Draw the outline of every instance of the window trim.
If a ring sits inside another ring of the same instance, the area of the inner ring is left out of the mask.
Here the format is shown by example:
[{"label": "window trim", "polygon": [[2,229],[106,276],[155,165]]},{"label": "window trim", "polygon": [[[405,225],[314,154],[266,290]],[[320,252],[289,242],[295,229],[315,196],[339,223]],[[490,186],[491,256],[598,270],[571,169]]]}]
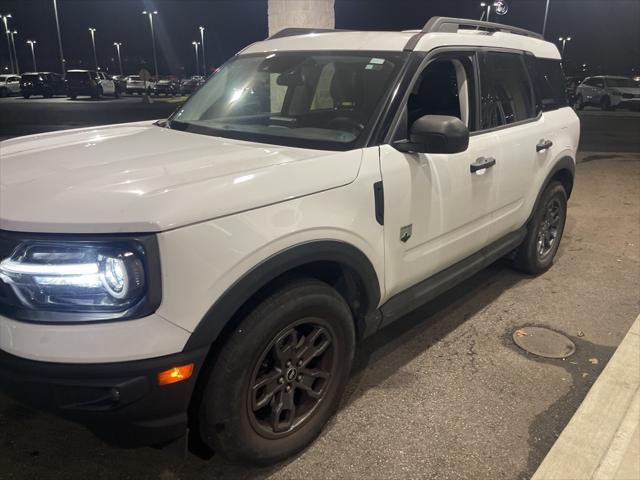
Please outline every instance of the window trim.
[{"label": "window trim", "polygon": [[478,118],[478,97],[477,58],[478,47],[472,46],[441,46],[427,52],[413,52],[412,56],[418,54],[423,53],[422,60],[418,63],[413,65],[412,71],[406,73],[402,83],[402,91],[398,90],[397,97],[399,100],[393,111],[386,112],[392,119],[388,127],[385,132],[381,132],[383,140],[376,145],[387,145],[391,143],[399,127],[410,94],[419,78],[421,73],[426,69],[429,64],[443,55],[450,54],[469,54],[473,66],[474,82],[474,118],[469,117],[477,126]]}]

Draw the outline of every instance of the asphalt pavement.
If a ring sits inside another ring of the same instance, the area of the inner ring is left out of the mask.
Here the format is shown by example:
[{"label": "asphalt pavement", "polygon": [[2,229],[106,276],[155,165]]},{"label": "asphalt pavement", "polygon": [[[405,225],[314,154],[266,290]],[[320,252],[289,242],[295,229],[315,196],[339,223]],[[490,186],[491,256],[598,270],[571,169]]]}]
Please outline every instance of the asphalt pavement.
[{"label": "asphalt pavement", "polygon": [[[106,446],[81,426],[23,407],[0,394],[0,479],[214,479],[387,479],[391,478],[476,479],[527,479],[531,477],[584,398],[640,311],[640,146],[636,137],[640,124],[638,113],[582,111],[583,133],[582,146],[565,234],[555,263],[547,273],[534,278],[513,271],[503,259],[417,311],[373,336],[360,346],[355,367],[339,411],[318,440],[296,458],[266,470],[229,465],[217,457],[205,460],[188,453],[184,458],[177,445],[163,451],[149,448],[122,450]],[[545,326],[565,334],[576,343],[576,354],[566,359],[544,360],[521,351],[512,341],[513,331],[524,326]],[[101,101],[97,109],[112,104],[141,116],[140,99]],[[0,102],[0,125],[7,125],[5,106],[20,103],[14,99]],[[49,101],[42,109],[55,109]]]}]

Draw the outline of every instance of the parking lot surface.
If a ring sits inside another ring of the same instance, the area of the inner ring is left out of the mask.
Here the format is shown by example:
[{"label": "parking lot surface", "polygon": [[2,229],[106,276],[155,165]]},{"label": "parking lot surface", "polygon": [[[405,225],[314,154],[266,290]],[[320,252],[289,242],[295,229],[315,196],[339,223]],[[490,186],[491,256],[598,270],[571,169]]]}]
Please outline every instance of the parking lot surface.
[{"label": "parking lot surface", "polygon": [[[177,446],[162,450],[148,448],[120,450],[105,445],[81,427],[22,406],[0,394],[0,479],[7,479],[238,479],[355,479],[360,478],[529,479],[579,405],[640,311],[640,150],[637,137],[640,115],[624,112],[601,112],[594,110],[581,113],[583,125],[582,149],[564,237],[556,262],[549,272],[534,278],[512,271],[507,261],[501,261],[361,344],[347,391],[339,411],[315,443],[293,460],[264,470],[229,465],[215,456],[207,461],[188,453],[184,459]],[[578,346],[575,355],[564,360],[543,360],[525,353],[513,344],[511,336],[515,329],[529,325],[545,326],[568,335]],[[138,109],[140,99],[99,102],[100,109],[113,103]],[[15,98],[0,107],[19,102]]]}]

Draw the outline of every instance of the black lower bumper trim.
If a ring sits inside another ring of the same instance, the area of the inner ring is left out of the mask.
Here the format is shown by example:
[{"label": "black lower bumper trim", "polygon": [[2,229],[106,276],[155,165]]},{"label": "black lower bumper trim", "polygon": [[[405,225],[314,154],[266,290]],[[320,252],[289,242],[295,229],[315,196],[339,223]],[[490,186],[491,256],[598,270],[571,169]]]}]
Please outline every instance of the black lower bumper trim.
[{"label": "black lower bumper trim", "polygon": [[[207,348],[193,351],[139,361],[99,364],[65,364],[35,361],[22,358],[0,351],[0,390],[19,401],[38,409],[50,412],[85,425],[100,437],[110,443],[128,447],[159,444],[178,438],[187,431],[187,412],[198,373],[207,353]],[[195,369],[191,379],[166,386],[158,386],[156,374],[169,368],[194,362]]]}]

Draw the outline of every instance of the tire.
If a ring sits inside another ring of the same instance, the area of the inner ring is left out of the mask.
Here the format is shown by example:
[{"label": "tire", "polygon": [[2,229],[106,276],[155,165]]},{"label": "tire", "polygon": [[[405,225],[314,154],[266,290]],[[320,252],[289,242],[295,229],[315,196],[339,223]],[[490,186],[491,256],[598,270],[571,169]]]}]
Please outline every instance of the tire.
[{"label": "tire", "polygon": [[608,96],[604,96],[601,100],[600,105],[602,110],[608,111],[611,110],[611,102],[609,97]]},{"label": "tire", "polygon": [[0,97],[7,97],[11,94],[10,93],[8,89],[9,88],[4,87],[0,88]]},{"label": "tire", "polygon": [[[246,462],[258,465],[269,465],[294,455],[316,438],[337,407],[349,375],[355,348],[354,325],[350,310],[344,299],[333,289],[321,281],[303,278],[283,286],[257,305],[241,322],[228,337],[208,372],[200,406],[199,423],[202,440],[216,452],[233,462]],[[315,349],[316,355],[303,355],[301,360],[297,357],[305,343]],[[271,382],[253,390],[258,378],[264,378],[272,376]],[[286,399],[292,400],[297,409],[286,409]],[[280,402],[280,412],[271,407],[277,398]],[[320,395],[320,399],[307,395],[308,390]]]},{"label": "tire", "polygon": [[24,93],[22,94],[23,98],[28,99],[30,98],[30,94]]},{"label": "tire", "polygon": [[554,181],[547,186],[540,199],[539,203],[529,224],[526,237],[516,252],[515,259],[516,268],[528,274],[538,274],[544,272],[550,268],[559,247],[566,222],[567,202],[567,193],[560,182]]},{"label": "tire", "polygon": [[75,100],[77,97],[77,95],[75,94],[71,94],[70,93],[69,98]]},{"label": "tire", "polygon": [[584,101],[582,95],[578,95],[575,102],[575,109],[578,110],[583,110],[585,105],[584,106]]},{"label": "tire", "polygon": [[118,89],[116,88],[114,91],[114,96],[115,98],[119,98],[120,97],[120,93]]}]

